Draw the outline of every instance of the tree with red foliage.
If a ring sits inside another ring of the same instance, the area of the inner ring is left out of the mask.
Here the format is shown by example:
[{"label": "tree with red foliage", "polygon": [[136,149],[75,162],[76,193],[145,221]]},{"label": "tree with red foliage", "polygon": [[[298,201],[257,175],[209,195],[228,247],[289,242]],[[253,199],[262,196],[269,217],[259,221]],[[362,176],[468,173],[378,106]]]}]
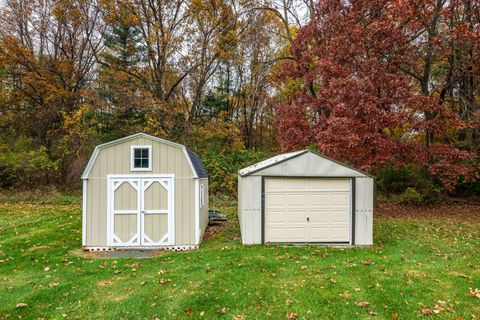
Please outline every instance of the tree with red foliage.
[{"label": "tree with red foliage", "polygon": [[[474,170],[468,162],[474,152],[461,151],[454,146],[460,131],[475,124],[475,120],[467,123],[460,116],[458,91],[454,90],[466,73],[479,77],[479,25],[478,16],[479,4],[473,1],[419,0],[360,0],[356,1],[320,0],[316,7],[316,15],[308,25],[300,30],[291,48],[292,60],[284,63],[280,77],[286,81],[301,81],[301,89],[295,92],[291,103],[278,106],[278,126],[284,150],[291,150],[313,144],[322,152],[336,159],[350,163],[366,171],[371,171],[387,163],[399,165],[406,163],[430,164],[429,173],[440,178],[447,187],[452,187],[458,176],[470,177]],[[462,53],[466,48],[475,51],[468,56]]]}]

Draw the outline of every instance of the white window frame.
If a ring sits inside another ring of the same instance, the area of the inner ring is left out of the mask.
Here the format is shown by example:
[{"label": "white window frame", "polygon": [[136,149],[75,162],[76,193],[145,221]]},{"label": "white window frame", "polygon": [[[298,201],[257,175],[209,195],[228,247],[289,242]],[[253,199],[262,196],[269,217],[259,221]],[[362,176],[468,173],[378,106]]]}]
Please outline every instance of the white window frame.
[{"label": "white window frame", "polygon": [[[131,148],[131,171],[152,171],[152,156],[153,158],[152,151],[152,145],[132,145]],[[146,168],[135,168],[134,163],[134,153],[135,149],[148,149],[149,156],[148,161],[148,167]]]},{"label": "white window frame", "polygon": [[204,186],[204,184],[200,184],[200,208],[203,208],[205,203]]}]

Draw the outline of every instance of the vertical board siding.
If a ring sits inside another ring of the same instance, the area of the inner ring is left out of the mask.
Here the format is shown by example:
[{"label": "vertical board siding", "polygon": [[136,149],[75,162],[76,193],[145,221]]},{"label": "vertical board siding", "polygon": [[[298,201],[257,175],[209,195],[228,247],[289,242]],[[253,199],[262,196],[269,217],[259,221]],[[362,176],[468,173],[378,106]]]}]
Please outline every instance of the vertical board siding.
[{"label": "vertical board siding", "polygon": [[[86,246],[99,247],[107,246],[107,175],[119,175],[132,174],[136,175],[171,174],[175,175],[174,223],[175,227],[175,245],[187,245],[195,243],[195,227],[194,182],[193,173],[182,148],[173,146],[146,138],[137,138],[128,141],[100,149],[97,157],[87,178]],[[131,171],[131,145],[152,145],[152,171]],[[136,199],[132,191],[131,197],[122,201],[133,203]],[[130,231],[126,229],[121,232],[128,235]],[[206,218],[208,224],[208,205],[207,206]],[[205,195],[207,204],[208,193],[206,189]]]},{"label": "vertical board siding", "polygon": [[355,244],[360,245],[373,245],[373,199],[374,179],[370,177],[358,177],[356,180],[356,208],[355,212],[356,216],[355,223]]}]

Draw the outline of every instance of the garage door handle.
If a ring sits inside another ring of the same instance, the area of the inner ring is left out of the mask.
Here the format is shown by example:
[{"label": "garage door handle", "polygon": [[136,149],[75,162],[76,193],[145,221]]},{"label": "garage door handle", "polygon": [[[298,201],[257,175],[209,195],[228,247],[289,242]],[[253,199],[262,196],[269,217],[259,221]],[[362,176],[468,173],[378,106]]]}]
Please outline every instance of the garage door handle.
[{"label": "garage door handle", "polygon": [[309,217],[307,217],[307,222],[309,222]]}]

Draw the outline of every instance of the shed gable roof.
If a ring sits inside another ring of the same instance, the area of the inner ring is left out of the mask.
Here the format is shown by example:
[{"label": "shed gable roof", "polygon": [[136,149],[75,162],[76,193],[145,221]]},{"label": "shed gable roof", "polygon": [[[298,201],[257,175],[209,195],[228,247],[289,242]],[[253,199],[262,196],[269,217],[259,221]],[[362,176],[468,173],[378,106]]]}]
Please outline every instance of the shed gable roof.
[{"label": "shed gable roof", "polygon": [[137,133],[132,135],[128,136],[101,144],[96,146],[90,159],[82,175],[81,179],[87,179],[94,164],[100,150],[111,146],[132,140],[139,138],[146,138],[158,142],[182,149],[189,164],[191,168],[195,178],[204,178],[208,177],[205,169],[198,155],[193,152],[183,145],[150,135],[143,133]]},{"label": "shed gable roof", "polygon": [[[242,169],[238,171],[239,175],[243,177],[256,173],[262,174],[263,172],[258,173],[270,168],[274,169],[273,168],[281,164],[284,164],[292,160],[303,156],[313,158],[317,157],[324,160],[322,161],[328,164],[328,166],[336,165],[344,168],[344,173],[347,169],[349,173],[354,173],[357,175],[366,176],[374,178],[374,176],[345,164],[326,156],[316,152],[311,151],[307,149],[288,153],[281,154],[265,160]],[[279,170],[275,170],[273,171],[279,172]]]}]

